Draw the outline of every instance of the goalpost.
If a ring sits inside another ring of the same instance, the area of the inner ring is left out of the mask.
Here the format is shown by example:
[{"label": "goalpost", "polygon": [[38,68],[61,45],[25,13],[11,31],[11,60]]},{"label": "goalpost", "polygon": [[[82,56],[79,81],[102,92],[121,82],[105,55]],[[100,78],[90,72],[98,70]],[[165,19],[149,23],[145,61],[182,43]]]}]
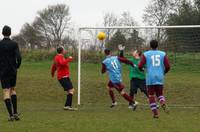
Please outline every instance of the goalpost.
[{"label": "goalpost", "polygon": [[[134,45],[133,48],[138,48],[138,47],[143,50],[146,50],[148,46],[148,42],[152,39],[159,39],[159,42],[162,44],[161,49],[165,51],[169,52],[169,56],[172,61],[172,64],[175,65],[178,63],[182,64],[181,59],[184,59],[183,55],[188,52],[188,56],[185,54],[186,57],[190,57],[190,54],[193,54],[200,53],[200,30],[200,25],[183,25],[181,26],[131,26],[103,27],[80,27],[78,31],[78,101],[78,105],[82,104],[81,103],[81,89],[82,87],[81,82],[82,76],[81,78],[82,68],[81,70],[82,64],[82,51],[86,52],[88,51],[89,53],[89,48],[84,45],[85,44],[89,45],[93,43],[99,43],[96,37],[98,32],[101,31],[105,32],[110,31],[112,30],[112,34],[108,34],[112,36],[117,31],[121,31],[125,34],[126,34],[127,29],[129,33],[133,33],[135,31],[138,38],[141,39],[141,42],[137,41],[138,45]],[[93,34],[93,38],[87,38],[92,34]],[[192,55],[191,60],[192,58],[195,62],[196,61]],[[124,37],[130,38],[130,34],[129,36],[124,35],[126,36]],[[132,48],[130,44],[128,49]],[[181,60],[179,61],[181,62],[177,62],[177,59]],[[95,50],[95,46],[94,44],[94,48]],[[198,57],[197,55],[197,59],[198,61]],[[89,40],[92,39],[94,40]],[[89,42],[84,42],[87,41]],[[99,48],[97,51],[98,52]]]}]

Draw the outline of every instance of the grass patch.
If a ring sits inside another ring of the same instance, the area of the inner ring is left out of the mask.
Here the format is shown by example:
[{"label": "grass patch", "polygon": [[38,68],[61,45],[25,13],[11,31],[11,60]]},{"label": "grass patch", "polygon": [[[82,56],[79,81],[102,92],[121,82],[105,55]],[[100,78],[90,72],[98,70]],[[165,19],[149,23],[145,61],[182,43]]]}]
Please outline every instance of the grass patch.
[{"label": "grass patch", "polygon": [[[19,109],[22,114],[22,121],[11,123],[6,121],[7,115],[3,102],[0,103],[0,131],[5,132],[56,132],[54,131],[65,132],[67,131],[74,132],[80,131],[85,132],[91,132],[95,131],[102,132],[120,132],[124,131],[129,132],[134,131],[141,132],[145,131],[152,132],[192,132],[199,132],[200,128],[199,124],[200,120],[200,107],[183,109],[182,107],[178,108],[171,107],[171,111],[169,115],[166,114],[161,111],[161,117],[157,120],[152,119],[151,111],[148,106],[144,106],[142,105],[138,107],[137,111],[134,112],[127,108],[127,104],[116,91],[118,104],[120,105],[113,109],[109,109],[110,99],[107,93],[106,87],[107,81],[107,75],[101,75],[100,70],[101,65],[97,64],[92,64],[86,63],[82,65],[82,73],[81,102],[82,104],[77,112],[69,112],[62,109],[64,103],[65,97],[63,90],[57,82],[56,78],[52,79],[50,73],[51,61],[44,61],[42,62],[23,62],[21,69],[19,70],[17,88],[19,103]],[[177,65],[172,68],[172,70],[166,77],[165,93],[169,104],[186,105],[188,106],[193,105],[199,105],[200,96],[200,78],[199,67],[192,65],[190,66],[191,70],[183,70],[188,66]],[[75,88],[77,88],[77,63],[70,64],[71,70],[71,77]],[[127,87],[125,91],[129,92],[129,88],[128,67],[123,65],[123,81]],[[141,103],[147,104],[146,98],[139,92],[136,99]],[[78,101],[76,100],[77,96],[75,94],[74,101],[74,105]]]}]

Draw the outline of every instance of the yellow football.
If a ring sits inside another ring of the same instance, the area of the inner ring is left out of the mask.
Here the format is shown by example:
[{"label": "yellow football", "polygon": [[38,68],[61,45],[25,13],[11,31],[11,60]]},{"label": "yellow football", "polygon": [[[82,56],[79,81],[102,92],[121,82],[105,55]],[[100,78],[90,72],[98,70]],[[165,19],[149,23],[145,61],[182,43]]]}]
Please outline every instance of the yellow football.
[{"label": "yellow football", "polygon": [[98,39],[100,40],[104,40],[106,38],[106,34],[103,32],[99,32],[97,36]]}]

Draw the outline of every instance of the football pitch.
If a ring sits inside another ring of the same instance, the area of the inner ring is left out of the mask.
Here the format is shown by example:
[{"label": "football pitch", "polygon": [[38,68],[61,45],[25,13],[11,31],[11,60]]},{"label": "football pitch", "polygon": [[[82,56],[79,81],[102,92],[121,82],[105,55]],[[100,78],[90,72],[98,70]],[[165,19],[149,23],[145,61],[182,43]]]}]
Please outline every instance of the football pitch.
[{"label": "football pitch", "polygon": [[[153,119],[150,109],[146,104],[147,104],[146,98],[139,92],[137,99],[140,103],[140,104],[135,112],[127,108],[128,104],[121,98],[117,92],[115,91],[119,105],[113,108],[109,108],[110,103],[110,99],[105,88],[106,84],[106,75],[101,75],[99,71],[100,66],[96,64],[87,64],[83,65],[83,78],[88,80],[82,84],[81,95],[81,105],[77,106],[76,94],[74,98],[74,105],[80,110],[76,111],[64,111],[63,107],[65,96],[62,89],[57,82],[56,78],[52,79],[50,75],[50,70],[51,62],[47,61],[43,62],[24,62],[19,72],[18,78],[17,89],[18,94],[19,110],[21,114],[21,121],[15,122],[7,122],[7,113],[2,100],[0,104],[0,132],[133,132],[131,131],[140,132],[200,132],[200,109],[199,104],[200,96],[200,75],[199,68],[195,67],[196,71],[192,70],[191,66],[187,67],[187,65],[173,69],[166,77],[166,93],[167,100],[170,105],[170,114],[166,114],[160,109],[160,119]],[[71,63],[71,76],[75,89],[77,86],[77,63]],[[128,93],[129,87],[128,70],[124,66],[123,73],[123,79],[127,87],[126,90]]]}]

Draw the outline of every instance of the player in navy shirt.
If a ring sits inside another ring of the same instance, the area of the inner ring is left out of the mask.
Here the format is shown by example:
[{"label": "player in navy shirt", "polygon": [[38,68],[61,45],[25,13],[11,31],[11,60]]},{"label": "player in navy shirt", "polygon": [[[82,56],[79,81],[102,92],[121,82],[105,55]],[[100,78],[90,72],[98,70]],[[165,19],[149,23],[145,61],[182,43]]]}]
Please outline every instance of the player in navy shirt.
[{"label": "player in navy shirt", "polygon": [[141,60],[138,66],[141,71],[143,67],[146,63],[146,73],[147,71],[146,78],[146,82],[148,93],[150,106],[152,111],[154,115],[154,118],[158,118],[158,114],[155,96],[153,95],[156,95],[160,103],[162,108],[167,112],[168,112],[168,110],[165,102],[165,98],[163,94],[164,75],[170,70],[170,67],[168,59],[165,52],[158,50],[157,51],[158,44],[157,40],[153,40],[150,42],[150,46],[152,50],[146,51],[143,55]]},{"label": "player in navy shirt", "polygon": [[20,67],[22,58],[21,57],[21,56],[17,42],[14,41],[10,39],[11,32],[11,28],[10,27],[5,25],[3,28],[2,33],[4,37],[3,40],[0,41],[0,79],[1,85],[3,89],[3,96],[6,107],[9,114],[9,121],[19,120],[20,119],[19,116],[17,109],[17,94],[15,90],[17,78],[17,72]]},{"label": "player in navy shirt", "polygon": [[111,108],[117,105],[115,98],[114,92],[113,92],[112,88],[115,88],[133,107],[133,111],[134,110],[136,109],[136,105],[133,104],[135,104],[131,97],[123,90],[126,87],[122,84],[121,73],[121,62],[127,64],[134,66],[134,64],[130,61],[125,58],[121,58],[117,56],[112,56],[110,51],[109,49],[105,49],[104,52],[106,56],[102,63],[102,71],[100,72],[105,73],[107,71],[109,75],[109,79],[110,79],[108,84],[108,88],[109,94],[112,100],[112,103]]}]

